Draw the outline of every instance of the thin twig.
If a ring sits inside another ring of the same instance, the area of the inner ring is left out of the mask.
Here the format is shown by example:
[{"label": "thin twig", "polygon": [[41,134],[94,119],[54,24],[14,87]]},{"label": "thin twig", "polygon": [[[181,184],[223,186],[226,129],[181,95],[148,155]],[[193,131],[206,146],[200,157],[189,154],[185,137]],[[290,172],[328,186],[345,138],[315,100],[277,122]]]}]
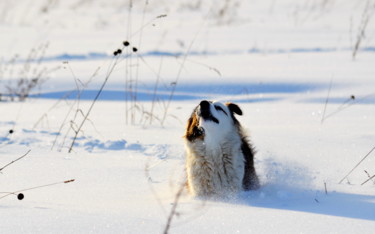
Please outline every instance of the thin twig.
[{"label": "thin twig", "polygon": [[28,150],[24,155],[9,163],[1,168],[0,167],[0,172],[4,169],[12,164],[28,155],[31,150]]},{"label": "thin twig", "polygon": [[165,228],[163,232],[164,234],[168,234],[169,230],[170,229],[173,218],[175,216],[179,213],[177,213],[177,208],[179,200],[180,199],[183,192],[185,188],[185,184],[181,184],[181,185],[177,193],[176,193],[174,202],[169,215],[168,218]]},{"label": "thin twig", "polygon": [[42,185],[34,187],[23,189],[17,191],[11,192],[6,192],[7,194],[1,197],[0,198],[1,199],[13,194],[17,194],[21,192],[32,190],[40,188],[47,187],[59,184],[65,184],[70,183],[75,181],[75,179],[70,179],[72,180],[67,180],[60,182],[51,183],[51,184]]},{"label": "thin twig", "polygon": [[[369,178],[371,179],[372,176],[365,170],[364,171],[368,177]],[[375,184],[375,181],[372,182]]]},{"label": "thin twig", "polygon": [[221,77],[222,75],[219,69],[216,68],[200,62],[192,60],[193,59],[186,59],[186,61],[202,66],[209,69],[209,70],[214,71],[217,75]]},{"label": "thin twig", "polygon": [[[136,66],[134,85],[133,103],[133,107],[137,105],[138,93],[139,73],[139,60],[140,60],[138,56],[137,56],[136,60],[137,68]],[[142,19],[141,25],[144,25],[145,17],[147,9],[148,4],[148,0],[146,0],[144,6],[143,10]],[[138,48],[141,48],[142,41],[143,35],[143,26],[139,34],[139,37]],[[135,119],[135,112],[133,112],[133,119],[132,121],[134,125]],[[136,53],[136,50],[135,52],[133,48],[133,52]]]},{"label": "thin twig", "polygon": [[[101,67],[98,67],[94,74],[89,78],[90,79],[83,84],[82,85],[82,89],[79,89],[79,87],[77,84],[77,89],[70,92],[78,91],[75,99],[69,110],[64,119],[59,129],[52,146],[51,149],[52,150],[57,142],[58,139],[61,134],[62,130],[64,126],[67,122],[67,120],[73,110],[75,105],[77,105],[77,107],[76,112],[72,121],[76,121],[75,120],[77,116],[77,112],[81,109],[79,109],[80,104],[81,96],[90,83],[97,74]],[[77,79],[74,75],[75,80],[77,80]],[[84,116],[83,112],[82,115]],[[78,82],[76,81],[75,81],[76,83]]]},{"label": "thin twig", "polygon": [[92,110],[96,102],[104,88],[109,78],[117,64],[118,57],[116,57],[116,59],[114,63],[108,72],[103,83],[93,101],[82,121],[77,130],[76,132],[75,130],[75,135],[72,142],[68,152],[70,153],[72,150],[79,133],[84,124]]},{"label": "thin twig", "polygon": [[147,164],[145,167],[145,174],[147,179],[149,183],[148,182],[151,191],[153,194],[156,200],[163,212],[165,216],[167,216],[167,212],[164,207],[162,203],[160,198],[154,188],[152,184],[152,178],[150,174],[150,169],[160,163],[164,162],[166,161],[159,161],[159,162],[151,166]]},{"label": "thin twig", "polygon": [[345,102],[334,111],[331,113],[325,116],[322,120],[323,121],[344,110],[359,102],[368,98],[375,95],[375,93],[371,93],[358,99],[357,97],[355,100],[353,98],[349,99],[354,101],[350,102],[347,101]]},{"label": "thin twig", "polygon": [[202,26],[195,35],[188,48],[186,52],[183,57],[183,59],[178,71],[175,81],[171,83],[173,84],[172,89],[167,102],[166,105],[162,119],[161,124],[163,126],[169,110],[170,104],[174,96],[178,82],[181,76],[186,61],[188,56],[189,56],[193,45],[200,32],[203,27],[204,24],[202,24]]},{"label": "thin twig", "polygon": [[373,12],[371,13],[369,13],[369,9],[371,9],[370,2],[370,0],[367,0],[362,16],[361,22],[358,30],[356,43],[354,46],[352,54],[352,59],[355,60],[356,58],[356,56],[362,41],[365,37],[366,28],[370,19],[372,16]]},{"label": "thin twig", "polygon": [[328,195],[327,184],[328,183],[324,182],[325,192],[326,195]]},{"label": "thin twig", "polygon": [[333,79],[332,77],[330,83],[329,87],[328,92],[326,99],[324,108],[321,121],[321,125],[323,123],[325,119],[325,115],[328,102],[331,90]]},{"label": "thin twig", "polygon": [[158,16],[154,18],[153,18],[141,26],[137,31],[133,32],[132,33],[130,37],[129,36],[130,40],[132,38],[139,33],[141,33],[145,27],[146,27],[153,24],[154,22],[155,21],[160,19],[163,18],[167,17],[167,15],[165,14],[163,14]]},{"label": "thin twig", "polygon": [[365,181],[360,185],[362,186],[363,185],[374,178],[375,178],[375,175],[374,175],[370,177]]},{"label": "thin twig", "polygon": [[157,98],[157,94],[159,83],[161,77],[161,73],[163,61],[163,57],[161,57],[160,61],[159,70],[157,76],[157,78],[155,83],[153,95],[151,108],[150,115],[151,119],[150,117],[150,126],[152,123],[153,118],[152,118],[154,110],[155,103]]},{"label": "thin twig", "polygon": [[340,180],[339,184],[341,184],[345,179],[346,178],[362,163],[375,149],[375,147],[374,147],[360,160],[361,161],[357,163],[355,167]]}]

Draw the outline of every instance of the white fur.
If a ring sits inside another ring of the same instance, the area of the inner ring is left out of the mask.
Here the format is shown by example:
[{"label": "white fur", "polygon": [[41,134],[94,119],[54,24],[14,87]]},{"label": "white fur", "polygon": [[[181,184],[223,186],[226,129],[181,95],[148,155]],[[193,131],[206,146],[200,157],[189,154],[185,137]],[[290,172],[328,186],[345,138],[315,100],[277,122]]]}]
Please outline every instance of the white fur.
[{"label": "white fur", "polygon": [[[233,120],[230,115],[230,112],[227,106],[219,102],[210,103],[211,114],[219,120],[219,124],[209,121],[205,121],[200,117],[199,122],[199,126],[203,128],[205,133],[204,140],[197,139],[192,142],[186,140],[187,158],[186,164],[189,189],[192,194],[198,196],[223,196],[238,192],[242,189],[242,182],[244,175],[244,157],[241,148],[241,138],[235,125]],[[215,109],[214,105],[218,105],[226,111],[227,115],[222,112]]]}]

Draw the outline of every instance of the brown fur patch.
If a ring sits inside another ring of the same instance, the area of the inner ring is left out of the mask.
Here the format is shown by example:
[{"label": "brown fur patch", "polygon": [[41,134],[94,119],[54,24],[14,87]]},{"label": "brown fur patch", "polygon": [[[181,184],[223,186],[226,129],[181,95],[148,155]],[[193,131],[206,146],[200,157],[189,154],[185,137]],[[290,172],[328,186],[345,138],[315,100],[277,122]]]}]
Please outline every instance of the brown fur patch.
[{"label": "brown fur patch", "polygon": [[196,139],[204,140],[204,132],[200,129],[199,128],[199,122],[194,110],[194,112],[189,119],[187,124],[186,131],[184,137],[190,141],[192,141]]}]

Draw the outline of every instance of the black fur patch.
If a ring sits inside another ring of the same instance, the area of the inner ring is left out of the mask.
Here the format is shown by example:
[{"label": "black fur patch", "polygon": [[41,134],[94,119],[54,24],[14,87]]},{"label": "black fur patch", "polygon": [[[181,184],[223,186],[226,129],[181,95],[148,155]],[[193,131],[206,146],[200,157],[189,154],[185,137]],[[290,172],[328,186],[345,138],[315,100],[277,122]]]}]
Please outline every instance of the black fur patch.
[{"label": "black fur patch", "polygon": [[218,124],[219,124],[219,120],[212,115],[210,108],[210,103],[212,103],[205,100],[203,102],[202,100],[199,106],[200,108],[198,112],[198,115],[204,119],[206,121],[212,121]]},{"label": "black fur patch", "polygon": [[243,181],[243,188],[245,191],[250,190],[258,189],[260,186],[259,182],[254,166],[254,151],[252,147],[250,145],[245,137],[242,137],[242,140],[241,149],[243,153],[245,162],[245,171]]}]

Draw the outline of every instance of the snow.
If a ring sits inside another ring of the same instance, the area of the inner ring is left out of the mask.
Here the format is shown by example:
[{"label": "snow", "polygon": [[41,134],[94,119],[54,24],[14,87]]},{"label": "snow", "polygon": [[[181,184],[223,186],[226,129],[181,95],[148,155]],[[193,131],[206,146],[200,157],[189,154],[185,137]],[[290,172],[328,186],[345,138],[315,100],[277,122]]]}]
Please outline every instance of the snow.
[{"label": "snow", "polygon": [[[257,151],[255,165],[262,184],[260,190],[241,193],[230,199],[206,200],[190,197],[186,192],[178,199],[177,214],[173,217],[169,233],[373,233],[375,226],[374,179],[360,185],[374,175],[375,145],[375,106],[374,1],[234,1],[134,1],[130,12],[129,2],[117,0],[105,1],[34,1],[20,0],[16,3],[9,1],[1,1],[0,31],[0,153],[0,168],[15,160],[31,150],[25,157],[0,171],[0,189],[0,200],[0,233],[162,233],[184,177],[184,147],[182,138],[186,121],[201,99],[228,101],[238,103],[245,114],[238,119],[246,128]],[[14,87],[21,76],[30,80],[38,73],[43,74],[44,83],[32,90],[26,102],[10,101],[8,86]],[[367,15],[369,19],[356,59],[352,59],[352,52],[362,21]],[[75,133],[91,107],[91,111],[77,136],[72,152],[68,153]],[[108,81],[97,102],[92,103],[106,77]],[[10,193],[18,191],[26,195],[22,201]],[[230,4],[219,18],[219,11],[225,2]],[[122,56],[113,57],[113,51],[123,48]],[[131,47],[122,47],[123,40],[129,40]],[[357,168],[345,177],[364,158]],[[136,46],[138,52],[130,52]]]}]

